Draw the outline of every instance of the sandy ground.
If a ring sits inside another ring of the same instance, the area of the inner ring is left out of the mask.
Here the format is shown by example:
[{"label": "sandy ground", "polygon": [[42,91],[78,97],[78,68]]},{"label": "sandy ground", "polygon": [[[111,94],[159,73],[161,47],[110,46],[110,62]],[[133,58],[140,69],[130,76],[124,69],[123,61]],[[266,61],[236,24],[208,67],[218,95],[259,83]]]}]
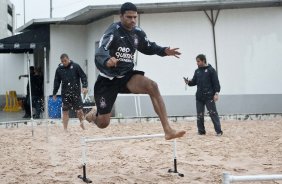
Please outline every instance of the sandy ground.
[{"label": "sandy ground", "polygon": [[[203,136],[196,135],[196,122],[182,121],[172,123],[173,127],[184,129],[188,132],[187,136],[177,141],[178,171],[184,174],[183,178],[167,172],[168,168],[173,168],[172,142],[161,138],[141,140],[89,143],[87,153],[87,175],[96,184],[125,184],[130,183],[142,184],[146,183],[163,184],[217,184],[222,183],[222,173],[226,171],[234,175],[271,174],[282,174],[282,119],[277,119],[262,121],[221,121],[224,132],[223,137],[216,137],[211,122],[206,122],[207,135]],[[47,142],[45,125],[36,126],[34,130],[34,137],[31,136],[31,126],[25,126],[14,128],[0,128],[0,184],[10,183],[29,184],[57,184],[84,183],[76,176],[82,174],[81,163],[81,149],[80,140],[81,136],[94,137],[135,135],[163,133],[160,122],[112,123],[108,128],[102,130],[88,124],[86,131],[82,131],[77,124],[69,127],[69,133],[64,133],[60,124],[49,125]],[[281,181],[247,182],[252,183],[282,184]]]}]

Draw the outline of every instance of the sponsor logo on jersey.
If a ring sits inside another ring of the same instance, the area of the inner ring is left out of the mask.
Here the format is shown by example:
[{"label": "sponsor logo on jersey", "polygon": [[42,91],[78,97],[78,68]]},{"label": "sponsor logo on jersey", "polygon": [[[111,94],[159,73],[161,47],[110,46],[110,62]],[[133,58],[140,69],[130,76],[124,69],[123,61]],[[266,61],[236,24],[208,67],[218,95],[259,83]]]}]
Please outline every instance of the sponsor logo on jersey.
[{"label": "sponsor logo on jersey", "polygon": [[117,52],[115,54],[116,58],[120,61],[127,62],[133,62],[134,56],[131,52],[130,48],[126,47],[118,47]]}]

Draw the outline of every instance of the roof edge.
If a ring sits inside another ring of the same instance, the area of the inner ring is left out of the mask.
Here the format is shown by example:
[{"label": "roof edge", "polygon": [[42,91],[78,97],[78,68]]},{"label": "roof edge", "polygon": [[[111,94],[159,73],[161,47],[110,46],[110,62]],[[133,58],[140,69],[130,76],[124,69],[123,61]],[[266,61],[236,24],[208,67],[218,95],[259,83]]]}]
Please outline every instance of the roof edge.
[{"label": "roof edge", "polygon": [[28,22],[22,26],[16,29],[15,32],[22,32],[26,31],[28,27],[34,24],[53,24],[65,21],[67,19],[63,18],[44,18],[40,19],[33,19]]}]

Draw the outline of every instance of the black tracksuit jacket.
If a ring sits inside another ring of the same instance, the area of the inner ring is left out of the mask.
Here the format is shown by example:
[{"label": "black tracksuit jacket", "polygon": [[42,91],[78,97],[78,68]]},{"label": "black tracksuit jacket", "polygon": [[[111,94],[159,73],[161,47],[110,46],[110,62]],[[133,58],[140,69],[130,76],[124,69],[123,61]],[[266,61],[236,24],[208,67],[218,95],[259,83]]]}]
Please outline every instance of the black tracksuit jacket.
[{"label": "black tracksuit jacket", "polygon": [[[112,24],[105,32],[100,41],[99,48],[97,48],[95,55],[95,63],[100,72],[110,77],[122,76],[129,71],[133,70],[134,66],[134,54],[136,50],[140,51],[142,53],[148,55],[152,55],[156,54],[160,56],[166,56],[165,51],[166,47],[160,47],[155,43],[149,41],[144,31],[137,27],[130,31],[123,28],[120,22]],[[119,60],[117,67],[110,68],[106,66],[106,62],[112,57],[114,57]]]},{"label": "black tracksuit jacket", "polygon": [[81,80],[83,89],[84,88],[87,88],[88,84],[86,75],[79,65],[71,61],[69,65],[66,67],[63,66],[63,64],[59,64],[59,65],[56,71],[55,76],[54,82],[53,95],[56,95],[60,86],[61,82],[62,83],[62,87],[61,92],[62,95],[73,95],[71,94],[80,95],[81,93],[81,87],[80,80]]},{"label": "black tracksuit jacket", "polygon": [[188,84],[189,86],[193,86],[197,85],[196,99],[201,101],[210,100],[212,99],[216,92],[220,92],[220,84],[219,82],[217,73],[213,67],[209,64],[208,66],[204,67],[200,67],[197,69],[195,71],[194,75],[192,79]]}]

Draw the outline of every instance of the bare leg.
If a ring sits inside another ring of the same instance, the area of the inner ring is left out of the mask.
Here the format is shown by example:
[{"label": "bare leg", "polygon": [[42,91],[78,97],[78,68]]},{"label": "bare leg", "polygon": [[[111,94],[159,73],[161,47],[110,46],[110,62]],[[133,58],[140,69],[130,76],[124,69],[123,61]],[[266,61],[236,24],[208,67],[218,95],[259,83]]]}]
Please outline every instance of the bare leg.
[{"label": "bare leg", "polygon": [[109,125],[110,121],[111,113],[100,115],[96,116],[97,111],[97,107],[95,105],[90,112],[86,114],[85,118],[86,118],[87,121],[91,123],[92,122],[93,122],[100,128],[105,128]]},{"label": "bare leg", "polygon": [[133,93],[138,94],[148,94],[150,97],[155,111],[158,115],[161,121],[165,134],[165,139],[168,140],[181,137],[187,132],[183,131],[177,131],[171,128],[168,121],[166,109],[163,100],[156,83],[148,78],[142,75],[134,75],[127,84],[127,88]]},{"label": "bare leg", "polygon": [[63,123],[64,129],[66,132],[67,130],[69,118],[69,111],[63,111],[63,121],[62,119]]},{"label": "bare leg", "polygon": [[77,116],[80,121],[80,126],[84,131],[85,129],[83,120],[84,122],[85,119],[84,114],[82,109],[76,111]]}]

